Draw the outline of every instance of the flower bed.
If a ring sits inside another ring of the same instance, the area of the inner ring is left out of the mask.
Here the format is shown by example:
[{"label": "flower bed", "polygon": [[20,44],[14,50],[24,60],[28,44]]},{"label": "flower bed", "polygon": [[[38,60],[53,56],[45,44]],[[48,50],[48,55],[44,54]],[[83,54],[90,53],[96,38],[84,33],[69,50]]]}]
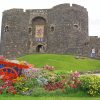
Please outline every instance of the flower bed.
[{"label": "flower bed", "polygon": [[100,76],[93,75],[91,74],[86,74],[88,75],[84,75],[80,77],[81,85],[81,89],[85,92],[86,92],[91,96],[93,96],[100,95]]},{"label": "flower bed", "polygon": [[0,77],[0,94],[12,94],[29,95],[34,95],[32,94],[37,92],[35,90],[40,88],[41,89],[49,93],[52,91],[58,91],[58,90],[64,94],[68,95],[67,94],[79,91],[83,91],[90,95],[91,96],[95,96],[100,95],[100,77],[98,77],[94,75],[90,75],[80,76],[80,73],[76,71],[72,72],[74,71],[63,73],[55,73],[55,68],[52,66],[46,65],[41,68],[36,68],[30,67],[26,69],[22,69],[21,72],[21,74],[16,78],[11,79],[13,80],[5,79],[7,80],[3,80],[1,74]]}]

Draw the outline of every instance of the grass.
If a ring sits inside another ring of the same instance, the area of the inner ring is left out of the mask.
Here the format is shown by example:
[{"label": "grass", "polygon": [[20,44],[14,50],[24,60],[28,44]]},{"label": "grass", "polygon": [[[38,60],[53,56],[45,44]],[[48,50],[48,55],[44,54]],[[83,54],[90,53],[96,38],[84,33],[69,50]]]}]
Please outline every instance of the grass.
[{"label": "grass", "polygon": [[37,67],[41,67],[47,64],[51,66],[54,66],[56,70],[62,70],[66,71],[67,69],[67,71],[74,70],[80,71],[95,70],[100,70],[100,60],[97,60],[88,58],[80,59],[76,59],[75,56],[69,55],[65,55],[49,54],[31,54],[33,55],[28,55],[18,58],[19,60],[23,60],[35,65]]},{"label": "grass", "polygon": [[12,95],[9,96],[5,95],[1,95],[0,98],[0,100],[85,100],[87,98],[87,100],[91,100],[89,99],[94,100],[99,100],[99,97],[88,97],[89,96],[84,93],[85,92],[80,91],[72,93],[62,94],[62,92],[60,91],[53,91],[49,93],[48,93],[42,89],[38,89],[38,91],[37,89],[35,93],[34,91],[34,95],[30,96],[15,95],[10,96]]},{"label": "grass", "polygon": [[36,97],[59,97],[57,96],[62,97],[85,97],[83,96],[87,97],[90,95],[86,95],[88,94],[80,90],[67,90],[66,92],[62,92],[60,89],[53,91],[49,91],[49,92],[45,90],[42,88],[36,87],[38,88],[34,88],[34,90],[32,94],[31,95],[31,96]]},{"label": "grass", "polygon": [[99,100],[100,98],[98,97],[90,97],[82,91],[72,92],[74,93],[69,92],[71,93],[66,93],[64,94],[63,92],[63,95],[61,91],[53,91],[49,93],[48,93],[42,89],[37,89],[39,90],[35,90],[37,91],[33,93],[35,95],[29,96],[23,96],[19,95],[9,96],[2,95],[0,96],[0,100],[86,100],[84,99],[89,100]]},{"label": "grass", "polygon": [[0,96],[0,100],[100,100],[100,98],[92,97],[86,97],[88,98],[84,97],[37,97],[23,96],[18,96],[6,97]]},{"label": "grass", "polygon": [[31,96],[27,96],[23,95],[25,96],[19,95],[7,95],[9,96],[5,95],[1,95],[0,98],[0,100],[86,100],[84,99],[89,100],[99,100],[100,98],[98,97],[90,97],[82,91],[79,91],[71,93],[72,92],[63,94],[62,93],[61,91],[53,91],[49,93],[48,93],[42,89],[37,88],[39,89],[35,91],[37,92],[32,93],[35,94]]}]

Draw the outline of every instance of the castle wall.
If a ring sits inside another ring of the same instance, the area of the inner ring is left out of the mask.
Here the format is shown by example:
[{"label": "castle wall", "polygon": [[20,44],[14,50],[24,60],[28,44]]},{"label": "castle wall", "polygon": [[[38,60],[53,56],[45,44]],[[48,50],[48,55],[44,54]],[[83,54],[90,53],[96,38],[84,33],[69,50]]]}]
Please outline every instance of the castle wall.
[{"label": "castle wall", "polygon": [[[49,52],[60,53],[76,53],[77,49],[81,45],[83,45],[87,40],[88,42],[88,14],[86,10],[87,9],[83,10],[84,8],[81,7],[77,5],[73,5],[71,6],[68,4],[62,4],[57,6],[56,6],[49,10],[48,15],[48,20],[49,26],[54,26],[54,31],[49,33],[48,44],[49,42],[48,47],[49,49],[48,50]],[[80,7],[81,9],[79,9]],[[53,42],[52,40],[53,38]]]},{"label": "castle wall", "polygon": [[[1,43],[3,48],[2,49],[3,55],[8,55],[9,58],[11,56],[15,57],[19,55],[23,55],[23,54],[27,53],[27,49],[29,48],[26,48],[27,43],[28,39],[27,36],[28,38],[27,30],[28,32],[28,27],[27,29],[28,25],[29,15],[28,15],[25,13],[24,13],[22,9],[13,9],[6,11],[3,13],[2,28],[2,32],[1,41],[2,41]],[[7,29],[6,30],[6,25],[9,28]]]},{"label": "castle wall", "polygon": [[[54,6],[53,8],[49,9],[29,9],[25,11],[22,10],[24,9],[11,9],[3,12],[2,25],[1,44],[2,49],[1,54],[2,54],[9,58],[22,56],[23,55],[33,53],[40,53],[42,52],[37,52],[37,47],[38,49],[42,46],[45,48],[44,53],[49,53],[68,54],[79,54],[88,55],[90,49],[92,44],[91,40],[88,35],[88,13],[86,9],[84,7],[74,4],[71,7],[70,4],[62,4],[60,5]],[[36,41],[35,33],[36,31],[35,29],[37,24],[43,24],[44,26],[44,34],[43,41]],[[85,45],[88,41],[89,42],[89,46]]]},{"label": "castle wall", "polygon": [[96,52],[96,56],[99,57],[100,57],[100,38],[99,38],[96,36],[90,36],[90,44],[89,42],[90,47],[89,45],[90,49],[93,48],[95,48]]}]

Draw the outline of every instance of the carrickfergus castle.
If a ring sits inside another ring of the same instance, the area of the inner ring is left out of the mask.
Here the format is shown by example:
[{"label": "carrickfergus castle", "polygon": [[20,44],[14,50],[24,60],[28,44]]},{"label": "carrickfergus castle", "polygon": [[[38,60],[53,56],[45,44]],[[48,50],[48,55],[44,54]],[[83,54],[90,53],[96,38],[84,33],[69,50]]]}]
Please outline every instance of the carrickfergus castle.
[{"label": "carrickfergus castle", "polygon": [[14,58],[22,56],[28,54],[40,53],[57,54],[70,54],[86,56],[90,56],[91,50],[93,48],[95,48],[96,56],[96,57],[100,57],[100,38],[99,38],[96,36],[89,36],[88,33],[88,13],[87,9],[79,5],[75,4],[69,5],[71,4],[59,4],[61,5],[57,5],[50,9],[28,9],[24,11],[23,9],[12,9],[4,11],[2,17],[1,39],[0,48],[0,54],[5,56],[8,58]]}]

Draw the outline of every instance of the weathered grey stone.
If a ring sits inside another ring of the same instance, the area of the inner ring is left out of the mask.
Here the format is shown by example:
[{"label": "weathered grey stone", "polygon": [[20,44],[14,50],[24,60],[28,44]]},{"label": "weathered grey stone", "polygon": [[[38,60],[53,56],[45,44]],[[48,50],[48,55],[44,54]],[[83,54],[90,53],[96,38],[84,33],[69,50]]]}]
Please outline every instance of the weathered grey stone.
[{"label": "weathered grey stone", "polygon": [[[11,9],[3,12],[2,22],[1,41],[0,50],[3,55],[9,58],[12,58],[22,56],[27,54],[36,53],[49,53],[68,54],[73,54],[89,56],[90,54],[91,48],[94,47],[96,48],[96,52],[100,51],[100,38],[96,37],[89,37],[88,34],[88,13],[86,9],[86,8],[83,7],[75,4],[74,3],[71,7],[70,4],[60,4],[62,5],[58,5],[50,9],[36,9],[23,11],[23,9]],[[35,33],[36,29],[35,30],[36,25],[44,25],[44,34],[43,41],[36,41]],[[41,50],[39,49],[44,48]]]}]

